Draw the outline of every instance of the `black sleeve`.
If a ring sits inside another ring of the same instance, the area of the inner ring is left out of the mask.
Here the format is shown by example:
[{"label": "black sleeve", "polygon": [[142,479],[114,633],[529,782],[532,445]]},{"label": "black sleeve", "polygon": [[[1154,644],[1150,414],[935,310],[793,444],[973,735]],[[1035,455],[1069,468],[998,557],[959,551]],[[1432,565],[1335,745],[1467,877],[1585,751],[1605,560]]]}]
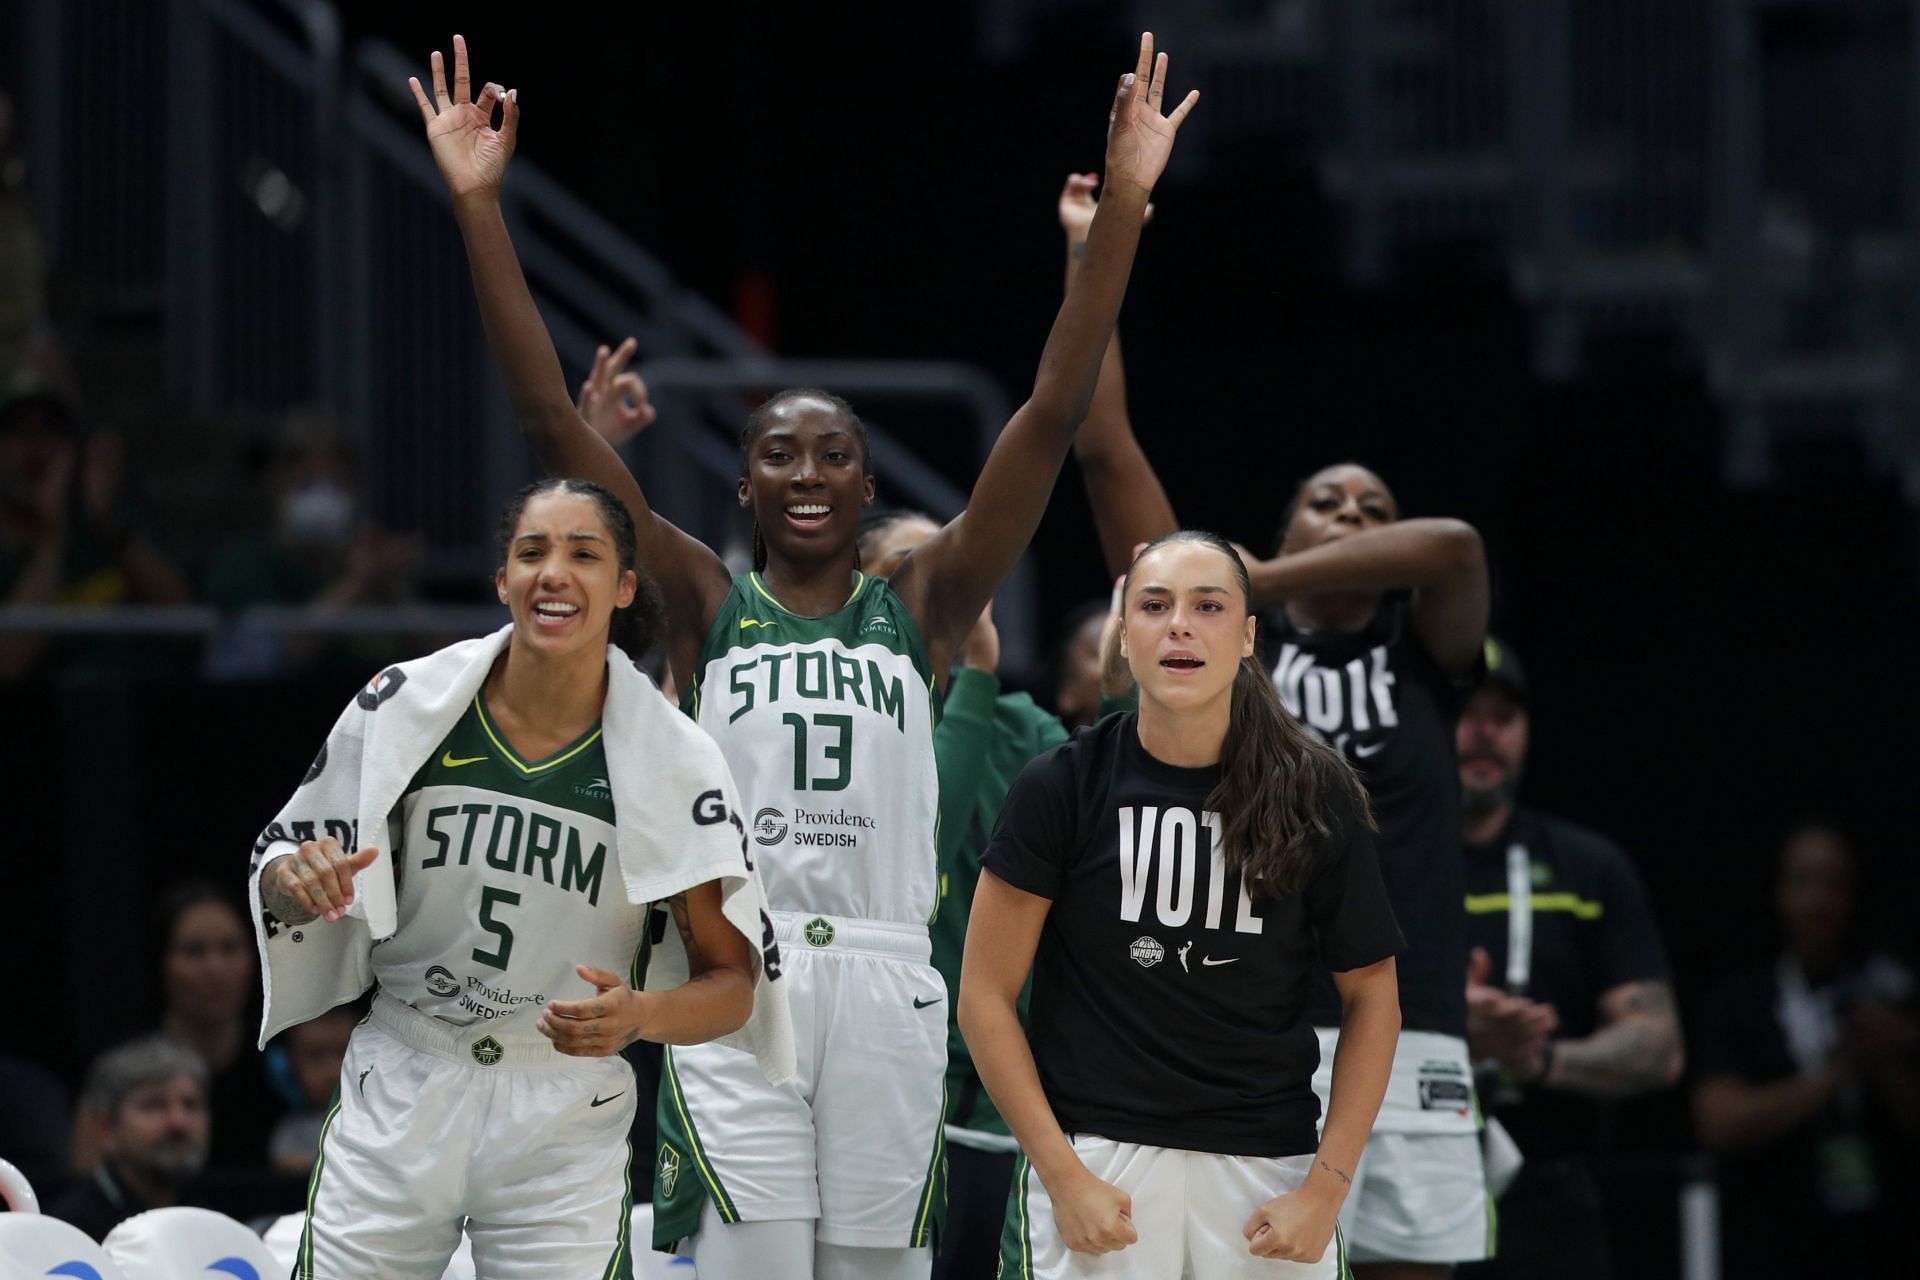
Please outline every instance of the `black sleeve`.
[{"label": "black sleeve", "polygon": [[1714,984],[1702,1009],[1689,1047],[1690,1069],[1697,1080],[1726,1075],[1748,1081],[1765,1081],[1791,1073],[1779,1071],[1780,1046],[1771,1043],[1779,1034],[1768,1024],[1773,1016],[1766,997],[1772,993],[1750,975],[1741,975]]},{"label": "black sleeve", "polygon": [[1610,845],[1605,845],[1602,883],[1604,909],[1599,960],[1598,986],[1602,992],[1628,983],[1647,981],[1670,981],[1670,966],[1640,875],[1623,852]]},{"label": "black sleeve", "polygon": [[1320,853],[1319,862],[1304,891],[1305,910],[1314,930],[1319,958],[1328,970],[1336,973],[1362,968],[1398,954],[1405,945],[1392,910],[1381,875],[1372,832],[1354,814],[1344,815]]},{"label": "black sleeve", "polygon": [[980,858],[981,866],[1015,888],[1049,899],[1057,898],[1067,872],[1077,853],[1077,829],[1074,780],[1071,754],[1079,744],[1071,743],[1035,757],[1024,767],[1008,793],[987,846]]}]

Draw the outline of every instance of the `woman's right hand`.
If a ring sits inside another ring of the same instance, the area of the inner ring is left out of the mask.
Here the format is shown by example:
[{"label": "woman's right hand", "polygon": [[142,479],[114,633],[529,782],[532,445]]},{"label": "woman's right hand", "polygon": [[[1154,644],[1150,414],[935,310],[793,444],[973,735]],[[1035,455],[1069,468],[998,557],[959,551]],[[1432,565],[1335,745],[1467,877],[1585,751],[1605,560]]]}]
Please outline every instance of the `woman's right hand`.
[{"label": "woman's right hand", "polygon": [[261,878],[261,900],[282,923],[302,924],[323,916],[328,923],[339,920],[354,900],[354,876],[377,860],[378,849],[370,845],[348,855],[336,839],[331,837],[301,843],[294,853],[278,856],[264,868]]},{"label": "woman's right hand", "polygon": [[[430,56],[435,98],[430,102],[417,76],[408,82],[421,112],[435,161],[454,198],[497,192],[516,144],[519,113],[516,91],[509,93],[493,82],[485,84],[477,102],[473,99],[464,37],[454,35],[454,87],[449,95],[442,56],[437,50]],[[502,108],[502,124],[497,130],[492,127],[492,113],[497,104]]]},{"label": "woman's right hand", "polygon": [[1055,1223],[1063,1241],[1070,1250],[1081,1253],[1102,1254],[1119,1251],[1139,1240],[1131,1220],[1131,1199],[1127,1193],[1099,1179],[1081,1165],[1058,1193],[1048,1187]]}]

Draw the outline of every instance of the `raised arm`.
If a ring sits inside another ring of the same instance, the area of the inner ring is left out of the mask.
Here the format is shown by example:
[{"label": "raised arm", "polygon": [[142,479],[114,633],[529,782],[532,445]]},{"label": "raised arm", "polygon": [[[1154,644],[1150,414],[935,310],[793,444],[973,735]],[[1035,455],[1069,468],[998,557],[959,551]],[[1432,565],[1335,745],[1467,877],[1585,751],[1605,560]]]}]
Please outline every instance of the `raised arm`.
[{"label": "raised arm", "polygon": [[[454,36],[454,88],[449,95],[441,54],[432,54],[434,98],[430,101],[418,78],[409,79],[436,162],[452,196],[455,217],[465,243],[488,339],[522,431],[550,473],[589,480],[611,490],[627,504],[636,521],[639,560],[661,585],[672,630],[676,675],[687,680],[708,624],[730,586],[726,567],[711,550],[652,511],[639,485],[612,448],[577,412],[550,337],[529,290],[509,236],[499,199],[500,186],[517,140],[520,111],[516,96],[489,82],[474,101],[464,38]],[[502,113],[498,130],[491,125],[496,106]]]},{"label": "raised arm", "polygon": [[1110,114],[1106,159],[1107,189],[1089,233],[1085,255],[1047,339],[1031,394],[1003,430],[978,478],[965,511],[933,538],[914,551],[892,581],[926,632],[935,669],[943,671],[977,616],[1027,546],[1041,517],[1077,428],[1086,415],[1104,353],[1124,295],[1148,198],[1168,159],[1176,131],[1198,98],[1193,92],[1167,115],[1161,112],[1166,73],[1166,55],[1154,60],[1151,35],[1143,35],[1136,70],[1122,78]]},{"label": "raised arm", "polygon": [[[1119,575],[1130,565],[1134,547],[1174,531],[1179,525],[1165,490],[1134,435],[1128,413],[1120,339],[1116,325],[1103,358],[1086,419],[1075,436],[1074,447],[1109,573]],[[1068,288],[1082,258],[1096,207],[1093,197],[1098,175],[1069,175],[1059,199],[1058,213],[1066,238]],[[1142,222],[1151,222],[1153,207],[1148,205]]]},{"label": "raised arm", "polygon": [[1255,607],[1279,605],[1292,596],[1328,592],[1414,589],[1413,620],[1423,645],[1444,671],[1457,676],[1471,672],[1484,642],[1490,604],[1488,571],[1481,537],[1472,526],[1454,518],[1403,519],[1266,561],[1252,561],[1248,564]]}]

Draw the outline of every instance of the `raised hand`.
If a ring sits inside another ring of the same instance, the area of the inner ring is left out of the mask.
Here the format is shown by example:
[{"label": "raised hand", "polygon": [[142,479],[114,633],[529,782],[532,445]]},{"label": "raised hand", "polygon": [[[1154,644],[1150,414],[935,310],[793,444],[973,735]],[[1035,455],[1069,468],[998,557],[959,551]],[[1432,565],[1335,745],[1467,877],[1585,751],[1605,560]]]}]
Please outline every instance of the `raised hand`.
[{"label": "raised hand", "polygon": [[[421,112],[435,161],[454,198],[497,191],[516,144],[519,115],[516,91],[508,92],[492,81],[485,84],[477,101],[473,99],[464,37],[454,35],[454,78],[452,94],[448,92],[442,55],[436,49],[430,57],[435,97],[430,102],[417,76],[407,81]],[[496,130],[491,122],[496,105],[502,109],[502,125]]]},{"label": "raised hand", "polygon": [[596,995],[579,1001],[549,1001],[535,1028],[553,1042],[556,1051],[570,1056],[595,1057],[611,1056],[639,1038],[646,997],[633,991],[617,973],[583,965],[575,967],[579,977],[595,985]]},{"label": "raised hand", "polygon": [[1125,182],[1149,193],[1166,166],[1179,127],[1199,99],[1198,90],[1192,91],[1168,114],[1161,114],[1168,64],[1167,54],[1154,55],[1152,33],[1143,33],[1135,71],[1122,76],[1110,114],[1106,154],[1106,180],[1109,186]]},{"label": "raised hand", "polygon": [[[1084,243],[1090,230],[1097,205],[1093,194],[1099,183],[1099,175],[1090,174],[1068,174],[1058,201],[1058,217],[1070,247]],[[1143,223],[1151,223],[1155,207],[1150,202],[1144,212]]]},{"label": "raised hand", "polygon": [[962,645],[961,662],[963,667],[996,675],[1001,651],[999,634],[992,617],[992,607],[990,603]]},{"label": "raised hand", "polygon": [[625,369],[637,349],[637,341],[630,336],[611,352],[604,344],[598,347],[592,371],[581,387],[576,407],[580,415],[608,443],[617,447],[636,436],[655,420],[657,412],[650,403],[647,388],[639,375]]},{"label": "raised hand", "polygon": [[329,837],[301,843],[295,853],[278,856],[261,873],[261,899],[276,918],[287,924],[303,924],[323,916],[328,923],[340,919],[355,899],[354,877],[378,858],[378,848],[368,845],[349,855],[335,838]]}]

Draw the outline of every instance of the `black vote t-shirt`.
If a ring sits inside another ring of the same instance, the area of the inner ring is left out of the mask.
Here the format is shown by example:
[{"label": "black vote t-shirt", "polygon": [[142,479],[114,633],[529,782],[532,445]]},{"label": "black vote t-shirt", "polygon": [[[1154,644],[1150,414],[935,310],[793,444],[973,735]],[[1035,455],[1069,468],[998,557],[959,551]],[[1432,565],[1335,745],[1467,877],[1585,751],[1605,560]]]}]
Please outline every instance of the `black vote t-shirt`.
[{"label": "black vote t-shirt", "polygon": [[1401,944],[1367,831],[1350,800],[1327,798],[1332,837],[1322,843],[1302,892],[1255,897],[1228,876],[1216,847],[1221,818],[1204,807],[1221,771],[1170,766],[1153,758],[1138,741],[1136,713],[1110,716],[1027,764],[1008,796],[981,864],[1006,883],[1052,901],[1034,963],[1028,1037],[1043,1086],[1062,1129],[1128,1142],[1222,1154],[1284,1156],[1314,1151],[1318,1103],[1310,1088],[1319,1048],[1306,1011],[1310,974],[1317,963],[1337,972],[1360,968],[1394,955]]},{"label": "black vote t-shirt", "polygon": [[[1374,840],[1391,905],[1407,944],[1398,972],[1403,1029],[1466,1036],[1465,975],[1468,955],[1455,729],[1465,689],[1439,669],[1414,632],[1409,601],[1404,595],[1389,595],[1367,627],[1357,632],[1306,631],[1293,627],[1281,612],[1269,618],[1262,650],[1272,655],[1273,681],[1284,705],[1309,729],[1344,753],[1366,785],[1379,831]],[[1340,1004],[1330,980],[1316,981],[1311,1016],[1316,1026],[1337,1026]]]}]

